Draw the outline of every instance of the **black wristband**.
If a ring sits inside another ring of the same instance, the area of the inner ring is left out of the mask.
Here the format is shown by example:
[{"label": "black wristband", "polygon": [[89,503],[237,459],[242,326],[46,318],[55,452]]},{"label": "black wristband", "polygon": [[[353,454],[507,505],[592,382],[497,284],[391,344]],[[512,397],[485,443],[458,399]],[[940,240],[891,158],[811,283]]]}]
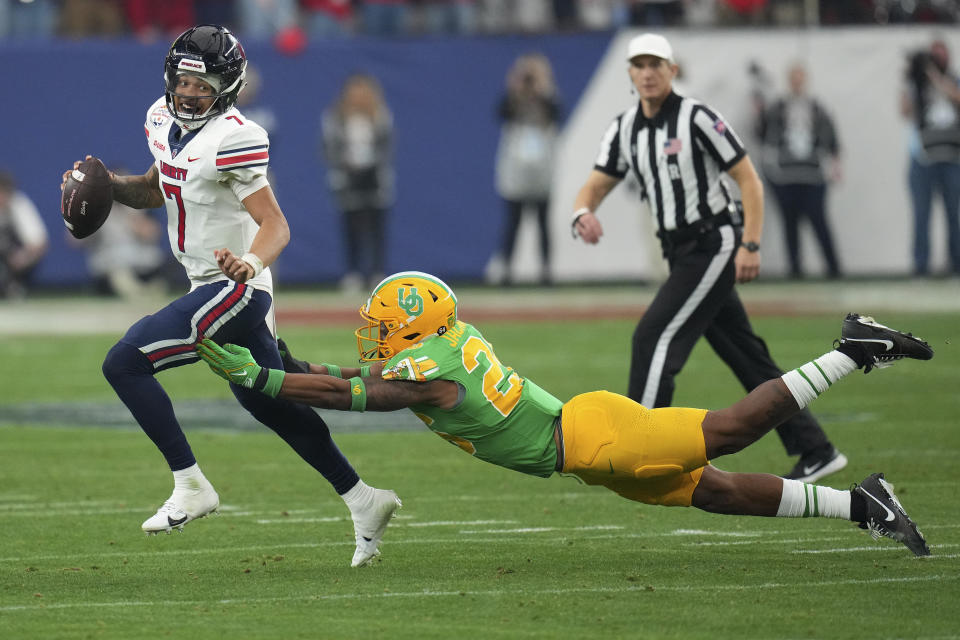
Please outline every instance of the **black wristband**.
[{"label": "black wristband", "polygon": [[267,383],[269,375],[269,369],[266,367],[262,367],[253,384],[253,389],[259,391],[263,391]]}]

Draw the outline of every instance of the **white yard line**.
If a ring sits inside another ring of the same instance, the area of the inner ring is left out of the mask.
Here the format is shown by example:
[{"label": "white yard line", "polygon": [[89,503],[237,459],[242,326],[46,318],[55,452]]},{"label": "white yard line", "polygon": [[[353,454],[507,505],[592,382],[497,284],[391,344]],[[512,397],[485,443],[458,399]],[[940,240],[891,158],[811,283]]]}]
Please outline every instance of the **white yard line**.
[{"label": "white yard line", "polygon": [[[0,557],[0,563],[25,564],[59,560],[78,564],[83,559],[92,557],[96,559],[189,555],[211,555],[227,553],[252,553],[261,552],[274,553],[283,549],[307,549],[327,547],[354,546],[354,540],[310,542],[306,543],[284,542],[268,545],[253,545],[229,547],[181,548],[163,548],[162,536],[155,546],[160,548],[108,552],[94,551],[79,553]],[[627,527],[620,525],[591,525],[579,527],[532,527],[498,530],[459,531],[448,537],[398,539],[392,538],[387,542],[390,546],[430,544],[485,544],[504,541],[503,532],[511,535],[524,534],[579,532],[575,540],[626,540],[676,537],[676,532],[643,533],[622,531]],[[904,550],[902,546],[891,541],[883,541],[874,546],[854,547],[819,550],[790,550],[791,553],[831,553],[879,550]],[[551,536],[522,535],[510,541],[514,544],[526,544],[539,545],[571,541],[570,535]],[[644,553],[683,553],[683,548],[724,544],[720,542],[687,542],[672,548],[646,549]],[[753,538],[748,543],[782,544],[787,545],[807,540],[791,539],[765,539]],[[839,537],[818,538],[808,539],[812,544],[843,539]],[[960,546],[960,544],[935,544],[930,547],[935,550]],[[713,532],[717,535],[743,536],[743,532]],[[581,535],[589,531],[610,531],[593,535]],[[785,532],[773,532],[762,533],[767,536]],[[487,537],[480,537],[485,534],[494,534]]]},{"label": "white yard line", "polygon": [[[900,545],[893,546],[883,545],[878,545],[874,546],[846,547],[839,548],[798,550],[794,550],[789,553],[796,554],[815,554],[838,553],[843,553],[865,551],[887,551],[901,549]],[[932,548],[938,549],[959,547],[960,544],[948,543],[947,544],[931,545]],[[933,555],[928,557],[932,559],[942,557]]]}]

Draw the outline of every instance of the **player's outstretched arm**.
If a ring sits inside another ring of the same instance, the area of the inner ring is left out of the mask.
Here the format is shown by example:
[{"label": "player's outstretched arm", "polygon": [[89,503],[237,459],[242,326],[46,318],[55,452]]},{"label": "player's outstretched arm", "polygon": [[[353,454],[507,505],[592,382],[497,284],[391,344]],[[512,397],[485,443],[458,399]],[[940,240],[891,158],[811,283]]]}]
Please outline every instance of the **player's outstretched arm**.
[{"label": "player's outstretched arm", "polygon": [[207,338],[197,345],[197,353],[217,375],[235,384],[260,391],[272,397],[280,397],[320,408],[361,411],[366,410],[387,411],[405,408],[418,404],[426,404],[448,408],[454,406],[458,399],[457,383],[445,380],[435,380],[426,382],[388,381],[375,377],[346,379],[322,374],[288,374],[281,370],[264,368],[255,362],[248,349],[230,344],[220,346]]},{"label": "player's outstretched arm", "polygon": [[295,357],[286,343],[282,338],[278,337],[278,347],[284,367],[285,373],[303,373],[324,374],[347,379],[358,376],[365,378],[369,376],[379,376],[383,368],[383,362],[377,362],[359,367],[345,367],[327,363],[315,364]]}]

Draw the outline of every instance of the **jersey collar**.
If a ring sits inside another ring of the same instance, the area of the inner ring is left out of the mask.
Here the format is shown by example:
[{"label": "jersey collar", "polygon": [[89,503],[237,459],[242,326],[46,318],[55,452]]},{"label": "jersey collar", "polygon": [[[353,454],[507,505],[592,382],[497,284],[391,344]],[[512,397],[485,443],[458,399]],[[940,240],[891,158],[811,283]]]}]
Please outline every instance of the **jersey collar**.
[{"label": "jersey collar", "polygon": [[655,127],[662,125],[667,117],[679,110],[679,106],[683,98],[677,94],[672,90],[665,99],[656,115],[652,118],[648,118],[643,114],[642,104],[638,103],[637,112],[638,116],[643,123]]},{"label": "jersey collar", "polygon": [[203,127],[190,131],[184,131],[175,123],[170,128],[168,134],[168,142],[171,154],[171,158],[175,158]]}]

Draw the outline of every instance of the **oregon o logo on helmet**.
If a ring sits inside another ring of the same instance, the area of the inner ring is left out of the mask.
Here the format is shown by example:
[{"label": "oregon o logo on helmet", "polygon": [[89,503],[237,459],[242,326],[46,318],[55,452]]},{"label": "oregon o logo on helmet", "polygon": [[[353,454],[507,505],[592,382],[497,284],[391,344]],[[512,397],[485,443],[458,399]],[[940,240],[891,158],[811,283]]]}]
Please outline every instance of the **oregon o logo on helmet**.
[{"label": "oregon o logo on helmet", "polygon": [[398,290],[398,306],[412,316],[420,316],[423,312],[423,299],[418,293],[416,287],[411,287],[409,294],[405,295],[405,289],[401,286]]}]

